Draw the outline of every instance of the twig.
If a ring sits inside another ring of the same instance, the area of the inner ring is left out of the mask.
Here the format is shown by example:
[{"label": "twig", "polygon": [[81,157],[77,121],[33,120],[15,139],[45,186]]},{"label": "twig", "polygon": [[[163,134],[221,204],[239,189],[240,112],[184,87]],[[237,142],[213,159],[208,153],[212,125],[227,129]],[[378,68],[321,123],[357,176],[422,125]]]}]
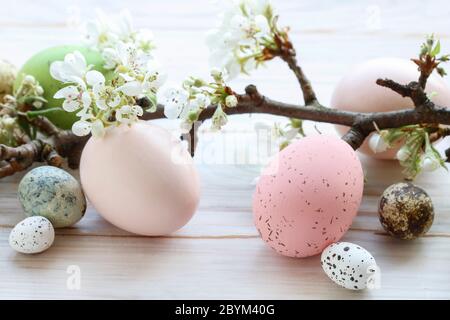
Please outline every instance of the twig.
[{"label": "twig", "polygon": [[424,91],[424,90],[418,82],[411,82],[407,85],[403,85],[389,79],[379,79],[375,82],[379,85],[390,89],[404,97],[408,97],[411,98],[416,108],[420,108],[427,109],[432,106],[431,102]]},{"label": "twig", "polygon": [[289,67],[294,73],[300,85],[303,95],[305,105],[310,106],[321,106],[314,91],[311,83],[303,71],[303,69],[298,65],[296,56],[295,51],[288,54],[280,56],[288,65]]},{"label": "twig", "polygon": [[35,162],[45,162],[50,165],[60,167],[63,162],[63,158],[54,150],[53,146],[40,140],[34,140],[32,141],[17,147],[9,147],[4,145],[0,145],[0,159],[2,162],[2,166],[0,169],[0,178],[11,175],[17,172],[25,170]]}]

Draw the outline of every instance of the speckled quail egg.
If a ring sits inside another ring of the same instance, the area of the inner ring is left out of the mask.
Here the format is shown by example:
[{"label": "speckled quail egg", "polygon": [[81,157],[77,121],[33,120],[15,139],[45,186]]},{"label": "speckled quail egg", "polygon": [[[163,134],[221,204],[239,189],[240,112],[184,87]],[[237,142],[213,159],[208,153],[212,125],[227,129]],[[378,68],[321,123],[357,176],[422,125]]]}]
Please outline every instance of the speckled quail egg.
[{"label": "speckled quail egg", "polygon": [[27,216],[43,216],[50,220],[54,227],[58,228],[70,226],[76,223],[83,217],[86,210],[86,200],[79,182],[72,176],[64,170],[50,166],[44,166],[33,169],[24,176],[19,185],[19,199]]},{"label": "speckled quail egg", "polygon": [[379,275],[379,269],[373,256],[365,249],[358,245],[347,242],[338,242],[328,246],[322,253],[321,258],[321,264],[324,271],[331,280],[337,284],[347,289],[356,290],[361,290],[371,286],[375,286]]},{"label": "speckled quail egg", "polygon": [[411,183],[401,182],[389,186],[382,194],[379,204],[379,215],[380,221],[385,231],[396,238],[409,240],[414,239],[423,235],[429,230],[433,222],[434,216],[434,211],[431,199],[425,191]]},{"label": "speckled quail egg", "polygon": [[27,254],[39,253],[48,249],[53,243],[55,234],[54,229],[50,221],[44,217],[36,216],[32,217],[29,217],[18,223],[12,230],[10,234],[9,241],[10,246],[16,251]]}]

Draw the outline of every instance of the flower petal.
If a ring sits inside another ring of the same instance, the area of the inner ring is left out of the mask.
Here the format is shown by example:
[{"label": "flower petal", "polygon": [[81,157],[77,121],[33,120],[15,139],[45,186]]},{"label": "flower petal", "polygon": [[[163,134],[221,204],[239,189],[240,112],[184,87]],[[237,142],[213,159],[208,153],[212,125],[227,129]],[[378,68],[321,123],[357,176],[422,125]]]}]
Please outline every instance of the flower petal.
[{"label": "flower petal", "polygon": [[68,112],[73,112],[79,109],[80,107],[80,103],[76,100],[66,100],[63,102],[62,109]]},{"label": "flower petal", "polygon": [[67,86],[57,91],[53,97],[53,98],[58,99],[69,99],[73,100],[77,95],[78,97],[79,92],[76,86],[70,85],[72,86]]},{"label": "flower petal", "polygon": [[98,84],[103,84],[105,83],[105,79],[104,75],[100,72],[95,70],[91,70],[86,73],[86,81],[89,85],[94,86]]},{"label": "flower petal", "polygon": [[89,134],[91,130],[92,126],[91,123],[88,122],[83,120],[79,120],[72,125],[72,130],[75,135],[80,136],[84,136]]},{"label": "flower petal", "polygon": [[81,99],[81,101],[83,105],[84,108],[87,108],[91,105],[92,101],[92,100],[89,93],[87,92],[83,92]]},{"label": "flower petal", "polygon": [[164,107],[164,115],[169,119],[176,119],[179,115],[181,111],[181,109],[179,105],[175,104],[166,104]]},{"label": "flower petal", "polygon": [[139,116],[138,117],[143,115],[143,111],[142,107],[138,106],[139,105],[135,105],[131,107],[132,114],[133,113],[135,116]]},{"label": "flower petal", "polygon": [[98,99],[97,101],[96,99],[96,104],[98,108],[102,110],[106,110],[108,109],[108,105],[107,105],[105,100],[103,99]]},{"label": "flower petal", "polygon": [[49,71],[51,76],[55,79],[62,82],[65,82],[65,80],[61,75],[61,69],[63,68],[64,62],[60,61],[54,61],[50,66],[50,67]]},{"label": "flower petal", "polygon": [[99,138],[103,137],[105,133],[105,129],[102,121],[98,119],[94,121],[91,126],[92,135],[95,137]]},{"label": "flower petal", "polygon": [[119,94],[114,94],[114,97],[113,98],[109,100],[108,105],[112,108],[113,108],[119,105],[121,101],[121,96],[120,98]]},{"label": "flower petal", "polygon": [[126,73],[122,73],[118,74],[127,82],[136,80],[135,79],[135,78],[131,76]]},{"label": "flower petal", "polygon": [[137,96],[141,94],[142,94],[142,86],[140,82],[136,81],[132,81],[127,83],[126,83],[118,88],[117,90],[122,92],[126,95],[131,96]]}]

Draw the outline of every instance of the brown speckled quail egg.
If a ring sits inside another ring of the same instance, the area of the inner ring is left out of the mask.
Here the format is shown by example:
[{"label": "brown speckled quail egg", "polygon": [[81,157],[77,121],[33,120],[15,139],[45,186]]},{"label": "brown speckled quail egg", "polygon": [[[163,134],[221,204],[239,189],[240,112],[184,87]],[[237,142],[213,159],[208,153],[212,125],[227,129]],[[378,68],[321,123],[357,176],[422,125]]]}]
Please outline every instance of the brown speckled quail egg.
[{"label": "brown speckled quail egg", "polygon": [[385,231],[396,238],[408,240],[417,238],[425,234],[430,228],[433,222],[434,216],[434,212],[432,200],[424,190],[410,183],[402,182],[391,185],[383,192],[379,205],[379,215],[380,221]]},{"label": "brown speckled quail egg", "polygon": [[12,230],[10,234],[9,241],[10,246],[16,251],[27,254],[39,253],[48,249],[53,243],[55,235],[53,226],[49,220],[41,216],[33,216],[25,219],[18,223]]},{"label": "brown speckled quail egg", "polygon": [[324,271],[331,280],[337,284],[347,289],[356,290],[361,290],[370,286],[370,284],[375,285],[378,274],[377,273],[379,269],[373,256],[365,249],[359,245],[347,242],[338,242],[326,247],[321,256],[321,264]]}]

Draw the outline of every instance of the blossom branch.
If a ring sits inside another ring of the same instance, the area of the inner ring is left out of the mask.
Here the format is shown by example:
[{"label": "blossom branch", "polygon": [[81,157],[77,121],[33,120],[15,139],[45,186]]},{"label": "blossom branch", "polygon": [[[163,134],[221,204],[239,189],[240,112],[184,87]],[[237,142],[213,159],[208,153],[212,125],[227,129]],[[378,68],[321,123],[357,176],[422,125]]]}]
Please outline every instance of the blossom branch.
[{"label": "blossom branch", "polygon": [[[308,106],[285,103],[271,99],[261,94],[254,85],[248,85],[244,94],[237,95],[238,103],[236,107],[223,109],[227,115],[261,113],[347,126],[351,128],[342,138],[355,149],[359,148],[369,134],[376,130],[375,124],[380,130],[416,124],[435,124],[450,125],[450,110],[427,101],[426,105],[426,112],[422,111],[425,106],[419,105],[414,109],[373,113],[363,113],[327,108],[312,108]],[[0,178],[27,169],[34,162],[46,162],[51,165],[61,166],[63,157],[67,158],[70,167],[77,168],[82,149],[90,136],[77,136],[69,131],[55,129],[53,125],[49,124],[47,118],[37,118],[30,121],[41,129],[43,133],[49,134],[49,142],[35,140],[15,148],[0,145],[0,159],[2,163],[0,169]],[[165,118],[163,105],[158,105],[155,112],[147,112],[142,115],[141,120],[149,120]],[[204,109],[197,120],[202,121],[212,118],[218,105],[212,105]],[[445,130],[441,135],[447,135],[449,130]],[[392,87],[398,88],[397,84]],[[194,136],[194,147],[196,139]]]},{"label": "blossom branch", "polygon": [[314,91],[311,83],[297,61],[296,52],[291,43],[289,41],[287,45],[282,46],[280,50],[276,53],[282,60],[286,62],[289,67],[295,75],[300,85],[303,94],[304,102],[306,106],[321,106]]},{"label": "blossom branch", "polygon": [[[422,123],[450,125],[450,110],[427,101],[426,107],[428,112],[420,111],[426,106],[420,105],[415,109],[407,109],[396,111],[369,113],[363,113],[327,108],[311,108],[307,106],[286,103],[273,100],[260,94],[254,85],[250,85],[246,87],[246,93],[238,96],[238,103],[236,107],[232,108],[226,108],[224,111],[229,115],[241,114],[262,113],[306,120],[336,124],[351,127],[350,131],[344,136],[344,140],[348,142],[355,149],[359,148],[369,134],[376,130],[375,123],[379,129],[399,128],[397,127]],[[164,106],[158,105],[157,111],[153,113],[144,113],[141,119],[148,120],[163,118],[163,114]],[[200,114],[199,120],[203,121],[211,118],[216,110],[217,106],[211,105]]]}]

